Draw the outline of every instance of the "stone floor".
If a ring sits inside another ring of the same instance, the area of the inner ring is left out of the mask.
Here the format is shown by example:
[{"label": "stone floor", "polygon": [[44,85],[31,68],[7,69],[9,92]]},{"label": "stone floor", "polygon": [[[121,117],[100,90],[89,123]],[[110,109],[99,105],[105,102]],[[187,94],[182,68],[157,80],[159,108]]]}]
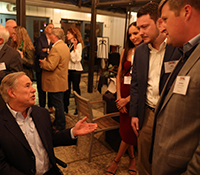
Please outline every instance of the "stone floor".
[{"label": "stone floor", "polygon": [[[102,175],[106,174],[107,169],[114,159],[117,153],[115,152],[105,140],[105,133],[102,132],[95,135],[95,139],[93,143],[92,154],[92,159],[90,163],[88,161],[88,157],[90,141],[90,134],[83,136],[79,136],[78,141],[78,145],[76,146],[59,147],[55,148],[55,154],[58,158],[67,163],[67,168],[60,167],[64,174],[65,175]],[[95,73],[94,80],[94,84],[93,93],[88,93],[87,90],[88,75],[82,73],[80,86],[81,90],[81,95],[86,98],[90,99],[91,101],[102,100],[102,95],[97,90],[97,81],[98,79]],[[73,127],[78,120],[78,116],[73,114],[75,109],[75,105],[74,98],[70,98],[69,114],[66,114],[66,127]],[[115,175],[129,175],[128,171],[129,159],[128,155],[125,154],[121,159],[117,170]],[[93,112],[94,116],[101,116],[103,110],[101,105],[96,105],[96,104],[92,107],[94,108]],[[105,92],[105,87],[103,87],[102,92]],[[38,99],[36,99],[36,104],[38,104]],[[136,159],[137,162],[137,156]]]}]

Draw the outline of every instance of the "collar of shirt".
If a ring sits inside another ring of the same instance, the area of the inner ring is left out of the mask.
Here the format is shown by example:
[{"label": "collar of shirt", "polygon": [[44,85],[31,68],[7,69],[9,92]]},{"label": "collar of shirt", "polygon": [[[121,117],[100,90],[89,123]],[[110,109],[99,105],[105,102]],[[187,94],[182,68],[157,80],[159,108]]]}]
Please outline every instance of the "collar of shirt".
[{"label": "collar of shirt", "polygon": [[178,49],[181,54],[182,54],[182,58],[183,58],[189,54],[190,54],[190,53],[192,49],[193,48],[199,44],[200,42],[200,34],[197,35],[185,44],[184,43],[183,47],[179,47]]},{"label": "collar of shirt", "polygon": [[[17,119],[17,118],[19,114],[19,113],[22,114],[20,113],[22,112],[18,112],[12,109],[11,108],[7,102],[6,104],[7,106],[14,118]],[[30,116],[30,114],[32,111],[32,107],[30,107],[26,110],[29,110],[27,112],[27,116]]]},{"label": "collar of shirt", "polygon": [[0,52],[1,50],[5,44],[5,43],[1,45],[0,46]]},{"label": "collar of shirt", "polygon": [[150,52],[158,52],[164,49],[165,49],[165,48],[167,44],[167,37],[161,44],[159,48],[159,50],[155,49],[150,42],[148,45],[148,46],[150,50]]},{"label": "collar of shirt", "polygon": [[57,43],[58,43],[63,40],[58,40],[57,42],[52,45],[53,48]]},{"label": "collar of shirt", "polygon": [[186,53],[187,52],[196,45],[200,43],[200,34],[197,35],[185,44],[184,43],[183,49],[183,53]]}]

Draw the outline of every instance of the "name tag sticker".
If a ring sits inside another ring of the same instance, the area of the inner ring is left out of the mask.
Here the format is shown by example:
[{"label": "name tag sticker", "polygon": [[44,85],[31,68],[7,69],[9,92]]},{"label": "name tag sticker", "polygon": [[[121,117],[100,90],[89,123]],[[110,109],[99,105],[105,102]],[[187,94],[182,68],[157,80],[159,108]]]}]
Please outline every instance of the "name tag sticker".
[{"label": "name tag sticker", "polygon": [[165,73],[171,73],[175,67],[177,65],[178,61],[168,61],[170,62],[166,62],[164,63],[165,69]]},{"label": "name tag sticker", "polygon": [[124,84],[130,85],[131,83],[131,76],[124,76]]},{"label": "name tag sticker", "polygon": [[6,67],[5,62],[1,62],[3,63],[0,63],[0,71],[5,70],[6,70]]},{"label": "name tag sticker", "polygon": [[177,76],[174,88],[173,93],[184,95],[186,95],[186,94],[188,87],[190,79],[190,76]]}]

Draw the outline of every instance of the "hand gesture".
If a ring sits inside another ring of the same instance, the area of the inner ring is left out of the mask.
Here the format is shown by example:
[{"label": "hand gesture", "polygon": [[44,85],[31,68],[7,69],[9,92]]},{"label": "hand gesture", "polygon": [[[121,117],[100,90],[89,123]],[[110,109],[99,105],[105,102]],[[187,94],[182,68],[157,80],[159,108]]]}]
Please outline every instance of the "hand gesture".
[{"label": "hand gesture", "polygon": [[77,47],[77,44],[78,42],[76,38],[73,39],[74,51]]},{"label": "hand gesture", "polygon": [[42,50],[43,52],[47,52],[47,48],[43,48]]},{"label": "hand gesture", "polygon": [[118,110],[122,113],[127,113],[128,112],[126,107],[124,106],[120,109]]},{"label": "hand gesture", "polygon": [[131,125],[136,136],[138,137],[139,135],[138,130],[139,132],[139,119],[136,117],[132,117],[131,121]]},{"label": "hand gesture", "polygon": [[23,58],[23,52],[19,50],[17,50],[20,54],[21,58]]},{"label": "hand gesture", "polygon": [[129,102],[125,99],[127,98],[120,98],[115,101],[116,103],[116,105],[118,109],[119,110],[124,107],[125,107],[125,105]]},{"label": "hand gesture", "polygon": [[87,118],[88,117],[84,117],[83,119],[78,121],[74,127],[72,131],[74,136],[79,136],[87,134],[92,132],[97,129],[97,124],[95,123],[85,123],[85,122]]}]

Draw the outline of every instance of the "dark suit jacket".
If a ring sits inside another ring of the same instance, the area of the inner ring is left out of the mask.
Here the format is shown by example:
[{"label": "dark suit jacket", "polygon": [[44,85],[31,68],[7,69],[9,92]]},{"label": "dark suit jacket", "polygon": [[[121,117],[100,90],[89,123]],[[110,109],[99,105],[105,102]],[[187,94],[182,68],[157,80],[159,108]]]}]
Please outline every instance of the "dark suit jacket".
[{"label": "dark suit jacket", "polygon": [[[9,175],[7,174],[16,175],[28,175],[35,174],[36,169],[35,164],[35,157],[25,137],[15,119],[12,115],[7,107],[0,111],[0,172],[1,175]],[[76,144],[76,140],[71,139],[70,132],[70,128],[57,133],[53,132],[51,125],[49,113],[46,109],[35,106],[32,106],[33,110],[32,109],[31,117],[32,117],[44,147],[48,154],[50,162],[57,173],[56,174],[60,175],[59,170],[57,166],[56,167],[56,162],[54,154],[53,147],[60,146],[64,146]]]},{"label": "dark suit jacket", "polygon": [[[141,130],[142,124],[143,126],[145,107],[146,97],[147,85],[148,81],[149,63],[149,59],[150,49],[149,49],[147,44],[144,43],[142,44],[136,48],[135,53],[133,67],[132,73],[132,77],[130,93],[131,97],[130,104],[130,116],[138,117],[139,119],[139,126]],[[159,88],[160,94],[170,73],[165,73],[164,64],[164,62],[175,60],[179,59],[181,54],[180,53],[177,48],[172,47],[174,46],[167,45],[166,48],[165,54],[160,76],[160,81]]]},{"label": "dark suit jacket", "polygon": [[0,83],[1,81],[7,74],[15,72],[21,71],[23,70],[22,65],[20,54],[17,52],[19,51],[17,51],[6,44],[5,44],[1,50],[0,51],[0,63],[5,63],[6,67],[6,70],[0,70]]},{"label": "dark suit jacket", "polygon": [[[20,54],[17,52],[19,51],[17,51],[6,44],[5,43],[3,47],[0,51],[0,63],[5,63],[6,69],[7,70],[0,70],[0,84],[2,80],[7,74],[15,72],[21,71],[23,70],[21,58]],[[0,94],[0,110],[3,109],[5,103]]]},{"label": "dark suit jacket", "polygon": [[39,63],[39,59],[43,59],[48,56],[48,53],[47,52],[43,52],[42,49],[45,48],[49,48],[49,52],[50,51],[52,47],[52,43],[51,42],[49,46],[48,43],[46,35],[43,35],[39,37],[38,38],[36,42],[36,48],[35,46],[36,50],[35,65],[35,70],[36,72],[40,72],[43,70],[40,67]]}]

